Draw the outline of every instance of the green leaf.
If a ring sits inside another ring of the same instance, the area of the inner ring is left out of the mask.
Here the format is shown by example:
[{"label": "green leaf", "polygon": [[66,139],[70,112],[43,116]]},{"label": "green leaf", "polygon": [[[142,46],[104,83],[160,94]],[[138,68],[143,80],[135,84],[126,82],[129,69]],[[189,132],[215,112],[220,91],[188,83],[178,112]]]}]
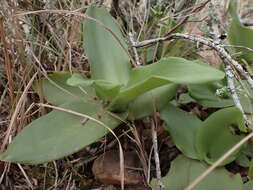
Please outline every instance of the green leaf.
[{"label": "green leaf", "polygon": [[209,83],[208,84],[188,85],[188,88],[190,96],[196,100],[200,105],[211,108],[220,108],[233,106],[234,104],[230,96],[225,93],[225,95],[222,95],[218,96],[217,91],[220,90],[224,89],[227,87],[221,83],[221,81],[217,82]]},{"label": "green leaf", "polygon": [[[197,132],[196,139],[196,149],[199,154],[199,158],[204,159],[207,163],[212,164],[237,143],[244,137],[232,134],[232,127],[235,127],[245,131],[246,129],[241,111],[238,108],[232,107],[228,108],[225,108],[214,113],[205,120],[200,127]],[[231,162],[237,158],[240,149],[239,149],[234,153],[221,164],[224,165]]]},{"label": "green leaf", "polygon": [[159,111],[167,105],[172,97],[174,97],[179,87],[179,85],[175,84],[169,84],[164,86],[156,88],[145,93],[136,98],[133,102],[131,102],[128,109],[129,113],[129,119],[133,120],[148,116],[154,113],[154,109]]},{"label": "green leaf", "polygon": [[242,80],[240,81],[235,81],[236,87],[237,92],[236,90],[238,96],[244,112],[249,114],[253,114],[253,90],[247,82],[248,81]]},{"label": "green leaf", "polygon": [[118,94],[122,85],[114,84],[111,82],[103,80],[97,80],[87,79],[83,78],[80,74],[74,74],[67,80],[67,84],[78,87],[85,87],[89,86],[93,87],[96,91],[97,95],[104,100],[110,101],[111,100]]},{"label": "green leaf", "polygon": [[[78,87],[74,87],[67,84],[66,81],[71,77],[71,73],[65,72],[56,72],[48,76],[48,78],[45,78],[35,82],[33,85],[33,87],[37,93],[44,97],[49,103],[56,105],[61,105],[74,100],[81,100],[85,101],[89,100],[90,102],[91,98],[88,95],[81,91]],[[88,87],[85,87],[84,89],[90,96],[94,96],[94,90]]]},{"label": "green leaf", "polygon": [[133,100],[140,95],[150,90],[170,83],[185,84],[198,84],[210,82],[224,78],[224,73],[212,67],[205,65],[201,65],[197,63],[183,59],[182,58],[171,57],[169,58],[162,59],[156,63],[147,66],[143,66],[136,68],[131,71],[130,78],[128,84],[123,88],[121,90],[119,94],[115,99],[110,106],[110,109],[114,110],[121,109],[122,106],[126,106],[129,102]]},{"label": "green leaf", "polygon": [[85,42],[84,47],[90,63],[91,63],[91,74],[93,79],[98,80],[106,80],[106,81],[118,84],[126,84],[129,78],[130,66],[129,58],[127,52],[127,46],[125,42],[119,27],[118,26],[115,21],[105,8],[101,7],[100,8],[91,6],[86,10],[86,15],[97,20],[97,22],[89,19],[85,19],[84,24],[84,38]]},{"label": "green leaf", "polygon": [[[253,30],[246,27],[241,24],[237,14],[236,9],[235,1],[233,0],[230,1],[229,10],[230,14],[232,17],[232,21],[229,27],[228,34],[228,38],[231,45],[238,45],[248,47],[252,49],[253,49]],[[244,59],[250,64],[252,64],[253,62],[253,54],[251,51],[241,48],[235,48],[236,51],[242,53],[240,57]]]},{"label": "green leaf", "polygon": [[[204,172],[208,167],[208,165],[199,161],[194,160],[187,158],[182,155],[180,155],[173,161],[169,172],[166,176],[161,179],[165,187],[165,190],[182,190],[186,188],[190,183]],[[193,190],[242,190],[242,182],[241,178],[239,174],[235,175],[229,173],[225,168],[221,167],[217,168],[212,172],[197,185]],[[154,179],[153,182],[154,185]]]},{"label": "green leaf", "polygon": [[[76,152],[88,145],[96,141],[105,135],[108,131],[106,128],[91,120],[86,120],[82,117],[58,110],[54,110],[49,113],[32,122],[19,133],[14,139],[3,154],[0,155],[0,160],[9,162],[33,164],[43,163],[58,159]],[[102,122],[110,128],[112,129],[118,126],[122,122],[113,117],[104,110],[101,105],[75,100],[75,101],[67,103],[61,106],[66,109],[89,115],[90,116]]]},{"label": "green leaf", "polygon": [[237,165],[241,166],[246,168],[250,166],[250,161],[248,157],[244,154],[241,153],[237,158],[235,161]]},{"label": "green leaf", "polygon": [[245,66],[247,71],[248,71],[251,76],[253,76],[253,65],[249,65],[246,61],[245,64]]},{"label": "green leaf", "polygon": [[253,158],[253,142],[252,141],[248,141],[250,142],[246,143],[242,150],[242,153],[246,155],[251,158]]},{"label": "green leaf", "polygon": [[252,190],[253,188],[253,181],[250,181],[244,184],[243,183],[243,187],[242,190]]},{"label": "green leaf", "polygon": [[249,179],[252,180],[253,178],[253,157],[250,162],[250,164],[248,172]]},{"label": "green leaf", "polygon": [[187,104],[192,102],[196,102],[196,100],[192,98],[189,94],[190,93],[183,93],[182,95],[181,93],[177,102],[179,104]]},{"label": "green leaf", "polygon": [[[167,57],[169,58],[164,58],[157,62],[153,64],[146,66],[142,66],[135,68],[131,71],[130,78],[126,88],[134,87],[138,85],[143,83],[150,78],[158,78],[170,81],[175,83],[182,84],[198,84],[205,83],[218,80],[224,78],[224,73],[219,70],[207,65],[202,65],[196,62],[190,61],[182,58],[176,57]],[[196,72],[200,72],[197,76]],[[202,72],[208,72],[206,73],[200,73]]]},{"label": "green leaf", "polygon": [[[229,93],[226,84],[222,81],[217,81],[219,82],[207,83],[209,84],[188,85],[189,93],[200,105],[211,108],[220,108],[233,106],[234,104],[230,94]],[[239,98],[241,104],[245,113],[253,113],[253,106],[252,102],[253,98],[253,91],[247,83],[248,82],[241,80],[243,81],[235,81],[236,87],[236,92]]]},{"label": "green leaf", "polygon": [[186,156],[190,158],[197,159],[198,159],[198,155],[195,149],[195,139],[197,131],[201,124],[203,122],[200,120],[194,115],[184,111],[171,104],[167,105],[161,112],[161,118],[165,121],[166,125],[162,126],[168,131],[169,131],[174,143],[181,152]]}]

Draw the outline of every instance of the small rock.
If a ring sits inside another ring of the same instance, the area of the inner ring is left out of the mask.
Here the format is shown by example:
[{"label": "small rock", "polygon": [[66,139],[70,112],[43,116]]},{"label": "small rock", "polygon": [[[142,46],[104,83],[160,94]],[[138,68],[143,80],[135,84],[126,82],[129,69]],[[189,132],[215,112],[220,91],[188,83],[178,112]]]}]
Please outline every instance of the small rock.
[{"label": "small rock", "polygon": [[[96,159],[93,164],[92,171],[94,175],[97,179],[103,183],[110,184],[120,184],[121,182],[120,169],[120,163],[119,152],[117,151],[108,151]],[[142,184],[144,179],[143,178],[140,171],[137,170],[137,168],[141,168],[140,160],[139,159],[135,152],[125,152],[124,155],[124,162],[125,166],[124,175],[125,175],[124,184],[129,185],[133,185]]]}]

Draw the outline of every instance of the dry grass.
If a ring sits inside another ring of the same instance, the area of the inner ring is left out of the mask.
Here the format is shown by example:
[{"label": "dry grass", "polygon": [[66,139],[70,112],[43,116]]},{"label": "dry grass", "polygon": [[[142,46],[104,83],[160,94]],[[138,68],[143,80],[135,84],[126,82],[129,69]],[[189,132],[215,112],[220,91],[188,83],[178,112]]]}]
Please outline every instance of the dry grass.
[{"label": "dry grass", "polygon": [[[33,76],[38,79],[54,71],[77,71],[85,73],[89,71],[89,67],[87,63],[87,59],[83,51],[81,33],[81,18],[65,14],[34,14],[19,16],[14,16],[19,13],[25,13],[29,11],[44,10],[77,10],[80,12],[84,11],[88,3],[84,1],[21,1],[1,1],[0,34],[1,39],[0,60],[0,96],[0,112],[1,120],[0,125],[1,151],[3,151],[7,143],[29,123],[33,120],[46,113],[46,110],[35,105],[34,103],[44,102],[41,98],[37,96],[30,86]],[[16,190],[35,189],[91,189],[96,182],[94,181],[90,171],[89,160],[94,159],[91,153],[82,153],[88,156],[82,156],[80,153],[68,158],[44,165],[34,166],[24,166],[4,163],[0,163],[1,182],[0,189]]]}]

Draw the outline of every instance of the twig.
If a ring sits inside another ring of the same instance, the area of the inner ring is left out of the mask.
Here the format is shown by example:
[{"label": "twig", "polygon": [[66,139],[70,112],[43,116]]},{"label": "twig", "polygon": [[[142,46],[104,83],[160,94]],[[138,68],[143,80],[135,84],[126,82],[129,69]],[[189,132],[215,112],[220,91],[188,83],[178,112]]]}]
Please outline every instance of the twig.
[{"label": "twig", "polygon": [[202,10],[206,5],[206,4],[210,2],[212,0],[206,0],[205,2],[201,3],[190,11],[190,14],[187,16],[176,25],[166,34],[164,35],[166,36],[170,35],[172,33],[185,23],[187,22],[190,16],[191,15]]},{"label": "twig", "polygon": [[5,96],[7,93],[7,89],[6,87],[2,93],[1,97],[0,98],[0,108],[2,106]]},{"label": "twig", "polygon": [[29,178],[26,173],[25,171],[20,164],[17,164],[19,168],[24,176],[28,184],[29,187],[30,185],[31,190],[34,190],[34,188],[30,180],[29,179]]},{"label": "twig", "polygon": [[151,166],[152,152],[153,154],[154,145],[151,146],[153,147],[151,147],[148,159],[148,173],[147,182],[149,183],[150,182],[150,178]]},{"label": "twig", "polygon": [[53,163],[55,171],[55,177],[54,188],[57,189],[58,183],[58,178],[59,176],[56,162],[54,160]]},{"label": "twig", "polygon": [[242,12],[241,17],[244,18],[248,16],[248,15],[253,13],[253,8],[248,8],[250,9],[246,9],[246,10]]},{"label": "twig", "polygon": [[245,19],[241,19],[241,23],[246,26],[253,26],[253,19],[251,18],[243,18]]},{"label": "twig", "polygon": [[[233,78],[232,66],[234,66],[237,71],[245,78],[252,89],[253,89],[253,81],[251,77],[248,72],[246,72],[240,64],[234,60],[232,58],[223,47],[223,46],[210,39],[207,39],[199,37],[186,34],[176,33],[168,36],[149,40],[138,43],[135,43],[135,47],[141,47],[150,45],[158,42],[170,40],[175,39],[183,39],[195,42],[196,43],[205,45],[214,49],[218,54],[223,61],[227,69],[226,75],[228,76],[227,78],[229,87],[232,92],[231,91],[233,101],[236,107],[242,111],[242,107],[239,100],[237,95],[234,94],[236,94],[234,89]],[[243,118],[246,118],[245,114]],[[248,122],[248,120],[245,121]]]},{"label": "twig", "polygon": [[129,126],[132,128],[130,128],[134,137],[134,139],[130,137],[130,138],[137,146],[139,150],[140,151],[136,151],[138,155],[141,162],[144,173],[144,175],[146,179],[147,184],[149,184],[150,180],[150,175],[149,171],[150,173],[148,162],[147,164],[148,159],[146,154],[144,146],[141,142],[140,137],[136,128],[135,125]]},{"label": "twig", "polygon": [[235,45],[221,45],[219,46],[225,47],[238,48],[245,49],[251,52],[252,53],[253,53],[253,49],[250,48],[245,46]]},{"label": "twig", "polygon": [[10,163],[5,163],[4,165],[4,169],[0,177],[0,184],[2,184],[2,182],[7,171],[10,165]]},{"label": "twig", "polygon": [[170,40],[175,39],[184,39],[198,43],[208,46],[212,48],[217,52],[224,63],[232,66],[233,65],[236,69],[247,81],[253,90],[253,81],[251,77],[248,72],[246,72],[240,64],[236,61],[232,59],[232,58],[221,45],[216,43],[212,40],[190,35],[188,34],[175,33],[168,36],[154,39],[148,40],[141,42],[137,43],[136,42],[134,46],[138,48],[139,47],[147,46],[158,42]]},{"label": "twig", "polygon": [[102,6],[104,1],[105,0],[100,0],[99,5],[100,6]]},{"label": "twig", "polygon": [[238,96],[236,92],[236,91],[233,79],[235,78],[234,73],[233,73],[231,65],[225,65],[225,71],[227,79],[228,88],[231,94],[231,96],[236,107],[243,113],[243,117],[246,122],[248,122],[247,116],[245,115],[241,104]]},{"label": "twig", "polygon": [[137,36],[137,40],[140,39],[142,33],[144,32],[144,37],[145,35],[145,25],[148,23],[150,10],[151,7],[150,2],[149,0],[145,0],[144,3],[145,3],[144,16],[141,26],[139,33]]},{"label": "twig", "polygon": [[160,163],[158,149],[157,135],[155,123],[153,119],[151,121],[152,137],[153,144],[154,150],[154,154],[156,167],[156,171],[157,185],[157,190],[160,190],[164,188],[164,186],[161,180],[161,174]]},{"label": "twig", "polygon": [[129,32],[129,39],[132,46],[135,58],[136,64],[132,63],[136,66],[137,66],[141,65],[137,50],[137,48],[133,46],[135,44],[134,40],[134,36],[133,33]]},{"label": "twig", "polygon": [[211,166],[204,172],[192,182],[189,186],[184,189],[185,190],[191,190],[202,180],[206,177],[217,167],[226,159],[235,151],[241,146],[245,143],[250,139],[253,137],[253,133],[251,133],[249,134],[239,142],[235,145],[227,152],[221,157]]},{"label": "twig", "polygon": [[170,35],[170,39],[186,39],[192,41],[197,42],[210,47],[214,49],[218,53],[220,57],[223,61],[224,63],[235,67],[235,68],[247,81],[253,90],[253,81],[251,77],[248,72],[246,72],[240,64],[232,58],[222,46],[222,45],[215,43],[213,40],[201,38],[185,34],[181,34],[177,33],[179,34],[174,34]]}]

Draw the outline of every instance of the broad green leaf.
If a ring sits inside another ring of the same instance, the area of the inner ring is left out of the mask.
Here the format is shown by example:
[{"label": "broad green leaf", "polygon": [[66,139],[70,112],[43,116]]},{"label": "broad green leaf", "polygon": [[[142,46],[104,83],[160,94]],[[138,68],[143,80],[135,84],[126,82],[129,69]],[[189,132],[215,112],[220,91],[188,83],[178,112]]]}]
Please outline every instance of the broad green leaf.
[{"label": "broad green leaf", "polygon": [[189,94],[190,93],[182,93],[184,94],[180,94],[179,99],[177,101],[178,104],[187,104],[192,102],[196,102],[196,100],[192,98]]},{"label": "broad green leaf", "polygon": [[238,96],[244,112],[249,114],[253,114],[253,101],[252,97],[248,97],[248,95],[244,92],[245,93],[241,92],[237,94],[239,95]]},{"label": "broad green leaf", "polygon": [[250,86],[245,80],[240,80],[242,81],[237,81],[235,82],[236,86],[237,93],[241,104],[243,109],[245,113],[252,114],[253,114],[253,90]]},{"label": "broad green leaf", "polygon": [[[88,145],[96,141],[105,135],[108,131],[106,128],[91,120],[85,120],[85,118],[62,111],[54,110],[49,113],[32,122],[19,133],[14,139],[3,154],[0,155],[0,160],[8,162],[35,164],[43,163],[58,159],[76,152]],[[101,105],[90,103],[85,103],[79,100],[76,100],[62,105],[63,108],[81,113],[86,114],[102,122],[110,128],[112,129],[118,126],[122,122],[113,117],[104,110]]]},{"label": "broad green leaf", "polygon": [[[204,172],[208,167],[208,165],[199,161],[190,159],[180,155],[172,162],[171,167],[169,172],[166,176],[161,179],[165,187],[164,190],[182,190],[186,188],[190,183]],[[233,175],[235,174],[229,173],[225,168],[221,167],[217,168],[212,172],[197,185],[193,190],[242,190],[242,180],[239,174]],[[154,179],[153,182],[154,185]]]},{"label": "broad green leaf", "polygon": [[184,111],[171,104],[170,104],[164,108],[161,112],[161,116],[165,123],[166,124],[162,126],[168,131],[169,131],[174,143],[181,152],[186,156],[190,158],[197,159],[198,159],[198,155],[195,149],[195,142],[196,134],[198,129],[202,123],[203,122],[194,115]]},{"label": "broad green leaf", "polygon": [[253,188],[253,181],[250,181],[244,184],[243,184],[242,188],[243,186],[242,190],[252,190]]},{"label": "broad green leaf", "polygon": [[197,63],[183,59],[183,58],[170,57],[162,59],[156,63],[146,66],[138,67],[132,70],[130,74],[130,78],[127,85],[121,89],[119,94],[111,104],[110,109],[114,110],[121,109],[121,107],[126,105],[140,95],[150,90],[170,83],[183,84],[198,84],[210,82],[218,80],[224,78],[224,73],[212,67],[205,65],[201,65]]},{"label": "broad green leaf", "polygon": [[[198,129],[196,137],[196,149],[199,154],[199,158],[204,159],[207,163],[212,164],[237,143],[244,137],[242,136],[236,135],[231,131],[233,131],[232,127],[235,127],[245,131],[246,129],[241,111],[238,108],[232,107],[228,108],[225,108],[216,112],[211,115],[204,121],[199,129]],[[222,165],[229,163],[236,159],[240,150],[239,148],[237,151],[224,161]]]},{"label": "broad green leaf", "polygon": [[[164,58],[157,62],[153,64],[146,66],[142,66],[135,68],[131,71],[130,78],[126,88],[134,87],[144,82],[148,79],[152,77],[156,78],[156,77],[176,83],[181,84],[198,84],[205,83],[218,80],[224,78],[224,73],[219,70],[207,65],[202,65],[196,62],[190,61],[182,58],[176,57],[167,57],[169,58]],[[196,72],[199,72],[197,76]],[[206,73],[200,73],[202,72],[208,72]]]},{"label": "broad green leaf", "polygon": [[91,6],[86,10],[86,15],[97,20],[97,22],[89,19],[85,19],[84,24],[84,41],[85,39],[84,47],[90,63],[91,65],[91,71],[92,79],[99,80],[106,80],[106,81],[118,84],[126,84],[128,80],[129,76],[130,68],[130,63],[129,58],[127,52],[127,46],[125,42],[119,27],[116,22],[106,9],[102,7],[98,8],[98,7]]},{"label": "broad green leaf", "polygon": [[232,100],[228,94],[227,96],[227,92],[224,92],[224,95],[220,94],[220,95],[217,94],[218,90],[220,90],[220,91],[226,88],[225,84],[224,86],[219,80],[219,82],[207,83],[209,84],[188,85],[188,88],[190,96],[196,100],[200,105],[211,108],[220,108],[233,106],[234,104]]},{"label": "broad green leaf", "polygon": [[60,105],[77,99],[85,101],[89,100],[90,102],[91,98],[90,97],[94,95],[94,90],[89,87],[85,87],[84,89],[90,96],[81,91],[78,87],[74,87],[67,84],[66,81],[71,77],[71,73],[63,72],[56,72],[48,76],[48,78],[45,78],[35,82],[33,86],[37,93],[44,97],[49,103],[56,105]]},{"label": "broad green leaf", "polygon": [[[237,14],[235,2],[237,1],[233,0],[230,0],[229,10],[230,14],[232,17],[232,21],[229,27],[228,36],[229,41],[231,45],[238,45],[248,47],[252,49],[253,49],[253,30],[246,27],[241,24]],[[242,53],[240,57],[244,59],[250,64],[252,64],[253,62],[253,54],[251,51],[241,48],[235,48],[236,51]]]},{"label": "broad green leaf", "polygon": [[245,66],[247,71],[248,71],[251,76],[253,76],[253,65],[249,65],[246,61],[245,65],[247,66]]},{"label": "broad green leaf", "polygon": [[[189,93],[200,105],[211,108],[216,108],[229,107],[234,105],[232,98],[227,89],[227,86],[221,81],[217,81],[219,82],[207,83],[209,84],[188,85]],[[239,98],[241,104],[245,113],[253,113],[253,102],[252,104],[253,96],[253,91],[247,83],[246,81],[241,81],[241,84],[237,81],[235,81],[236,87],[236,92]]]},{"label": "broad green leaf", "polygon": [[129,119],[133,120],[148,116],[154,113],[154,109],[159,111],[167,105],[172,97],[174,97],[179,87],[179,85],[175,84],[169,84],[164,86],[156,88],[143,94],[139,96],[132,102],[130,104],[128,109],[129,113]]},{"label": "broad green leaf", "polygon": [[119,92],[122,85],[114,84],[111,82],[103,80],[99,80],[85,79],[79,74],[74,74],[67,80],[67,84],[78,87],[85,87],[89,86],[93,87],[96,91],[97,95],[104,100],[108,100],[109,101],[113,99]]},{"label": "broad green leaf", "polygon": [[143,58],[144,57],[143,59],[147,62],[146,63],[150,64],[153,63],[155,58],[156,58],[156,53],[155,55],[157,48],[156,46],[148,46],[150,47],[146,47],[138,49],[140,51],[137,53],[142,54],[143,54]]}]

